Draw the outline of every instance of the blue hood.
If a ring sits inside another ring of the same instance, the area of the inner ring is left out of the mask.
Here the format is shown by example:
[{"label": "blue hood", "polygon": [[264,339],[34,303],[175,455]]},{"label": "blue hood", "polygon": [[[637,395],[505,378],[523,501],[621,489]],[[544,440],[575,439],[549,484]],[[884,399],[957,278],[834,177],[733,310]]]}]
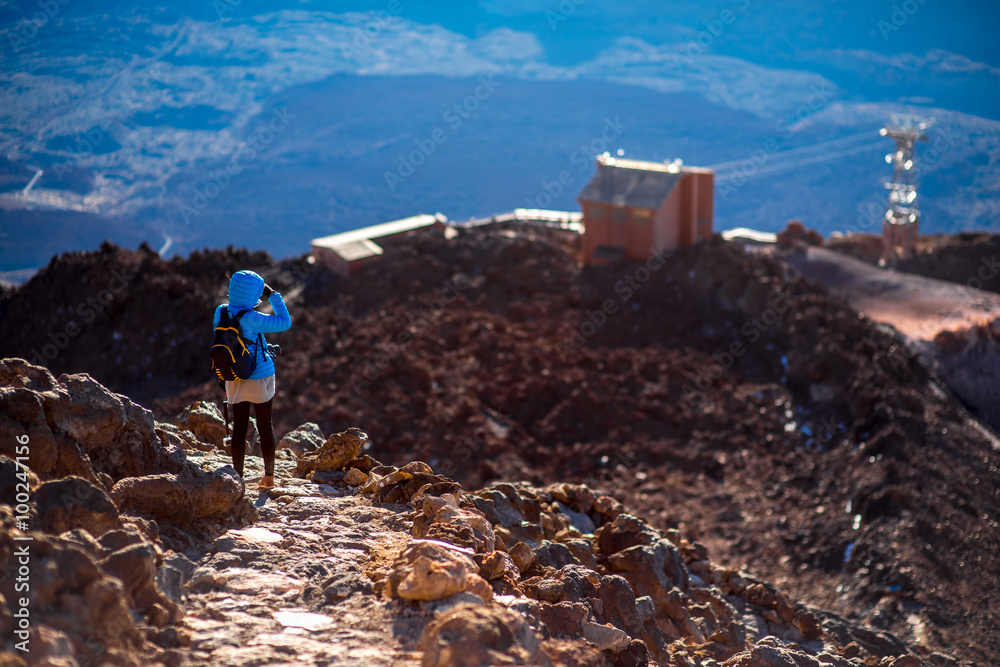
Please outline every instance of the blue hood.
[{"label": "blue hood", "polygon": [[254,308],[258,303],[263,292],[264,282],[263,278],[254,272],[245,270],[238,272],[231,277],[229,288],[229,306],[240,308]]}]

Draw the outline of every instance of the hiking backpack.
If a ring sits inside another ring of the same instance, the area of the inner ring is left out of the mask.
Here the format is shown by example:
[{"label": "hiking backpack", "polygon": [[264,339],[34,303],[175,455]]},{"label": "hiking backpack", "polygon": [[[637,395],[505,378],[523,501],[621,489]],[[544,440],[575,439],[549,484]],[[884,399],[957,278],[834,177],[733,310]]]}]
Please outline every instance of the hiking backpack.
[{"label": "hiking backpack", "polygon": [[242,334],[240,320],[250,309],[241,310],[234,316],[230,316],[228,307],[221,308],[219,323],[215,329],[212,351],[212,368],[222,381],[248,380],[256,368],[256,349],[251,353],[250,346],[255,345],[257,349],[262,349],[263,345],[260,333],[256,343],[248,341]]}]

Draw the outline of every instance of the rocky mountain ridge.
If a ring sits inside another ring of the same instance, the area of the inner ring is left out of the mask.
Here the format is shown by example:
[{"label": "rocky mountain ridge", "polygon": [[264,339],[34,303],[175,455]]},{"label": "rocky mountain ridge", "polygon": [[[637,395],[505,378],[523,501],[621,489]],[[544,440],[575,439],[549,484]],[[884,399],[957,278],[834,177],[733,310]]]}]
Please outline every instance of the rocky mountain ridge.
[{"label": "rocky mountain ridge", "polygon": [[[24,653],[8,643],[2,650],[3,664],[232,665],[256,664],[463,665],[722,665],[737,667],[774,664],[902,667],[949,663],[947,655],[919,655],[894,636],[794,600],[778,587],[710,561],[707,548],[675,531],[658,531],[605,492],[582,485],[498,483],[472,493],[418,461],[385,466],[364,451],[368,436],[356,428],[318,440],[311,425],[289,438],[278,461],[278,486],[254,499],[213,442],[217,419],[203,409],[194,432],[154,420],[149,412],[82,375],[54,377],[43,368],[9,358],[0,362],[3,442],[28,442],[28,474],[9,446],[0,451],[1,487],[8,498],[20,474],[28,475],[32,509],[26,526],[10,505],[1,505],[0,559],[10,564],[29,537],[31,612]],[[6,603],[0,621],[5,637],[14,637],[19,623]],[[5,603],[16,599],[13,576],[0,582]],[[247,472],[251,480],[262,473],[260,458],[250,457]]]},{"label": "rocky mountain ridge", "polygon": [[1000,563],[997,437],[968,413],[893,330],[873,323],[781,262],[717,240],[674,254],[654,272],[640,262],[580,269],[568,239],[531,229],[461,230],[455,238],[420,237],[387,248],[381,262],[345,282],[303,261],[279,263],[237,250],[208,252],[165,263],[152,252],[134,253],[110,247],[56,259],[33,281],[3,300],[0,338],[4,348],[22,356],[66,327],[68,310],[99,296],[117,267],[135,278],[47,365],[58,373],[91,370],[98,380],[151,406],[159,422],[173,421],[189,405],[221,396],[204,369],[211,309],[224,298],[227,269],[255,268],[286,295],[294,322],[291,331],[273,337],[285,350],[278,360],[277,437],[311,421],[325,434],[361,426],[379,459],[403,463],[420,459],[470,490],[501,481],[523,480],[540,489],[561,481],[607,489],[653,527],[706,545],[717,563],[783,587],[792,597],[892,633],[924,654],[951,653],[972,664],[990,664],[1000,653],[995,630]]}]

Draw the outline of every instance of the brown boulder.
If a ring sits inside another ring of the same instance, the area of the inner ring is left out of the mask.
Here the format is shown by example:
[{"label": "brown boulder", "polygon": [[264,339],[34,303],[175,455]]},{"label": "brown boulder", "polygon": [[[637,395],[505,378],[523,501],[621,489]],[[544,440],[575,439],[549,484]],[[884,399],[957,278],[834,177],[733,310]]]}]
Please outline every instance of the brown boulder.
[{"label": "brown boulder", "polygon": [[607,556],[617,553],[625,549],[639,545],[647,545],[657,541],[659,537],[656,532],[643,521],[631,514],[619,514],[613,521],[603,526],[599,531],[597,544],[601,553]]},{"label": "brown boulder", "polygon": [[227,434],[226,421],[215,402],[207,401],[198,401],[185,408],[175,420],[177,426],[190,432],[200,441],[211,444],[220,449],[224,449],[224,439]]},{"label": "brown boulder", "polygon": [[156,422],[154,431],[164,447],[170,447],[174,446],[187,452],[213,452],[219,449],[214,445],[200,440],[189,431],[173,424]]},{"label": "brown boulder", "polygon": [[583,634],[587,641],[603,652],[605,651],[614,654],[620,653],[628,648],[631,642],[630,638],[625,632],[610,625],[601,624],[587,621],[583,625]]},{"label": "brown boulder", "polygon": [[666,607],[668,593],[675,587],[682,591],[687,589],[688,575],[681,552],[670,541],[661,539],[652,544],[629,547],[610,556],[606,564],[609,571],[620,574],[628,581],[638,596],[649,596],[662,608]]},{"label": "brown boulder", "polygon": [[558,569],[568,565],[578,565],[582,563],[574,556],[572,551],[564,544],[547,540],[543,540],[541,544],[535,551],[539,564],[543,566]]},{"label": "brown boulder", "polygon": [[523,542],[517,542],[514,546],[509,549],[509,554],[520,572],[524,573],[537,563],[537,557],[532,549],[528,545]]},{"label": "brown boulder", "polygon": [[748,650],[734,656],[724,662],[724,667],[820,667],[824,664],[815,658],[803,652],[784,645],[776,637],[765,637]]},{"label": "brown boulder", "polygon": [[517,665],[552,665],[551,661],[542,650],[534,632],[521,616],[505,610],[472,606],[462,606],[441,616],[425,628],[419,641],[418,648],[423,651],[422,667],[467,667]]},{"label": "brown boulder", "polygon": [[366,483],[368,479],[368,475],[356,468],[351,467],[347,472],[343,479],[344,484],[351,487],[355,487],[360,486]]},{"label": "brown boulder", "polygon": [[278,449],[288,449],[294,453],[298,459],[307,454],[315,451],[324,445],[325,439],[318,424],[311,422],[306,422],[282,437],[278,444]]},{"label": "brown boulder", "polygon": [[466,590],[470,583],[470,574],[478,578],[476,573],[478,569],[469,551],[444,543],[427,540],[418,540],[410,544],[400,555],[393,564],[387,581],[386,590],[390,596],[419,601],[430,601],[442,599]]},{"label": "brown boulder", "polygon": [[612,667],[612,663],[602,653],[582,639],[575,640],[551,638],[541,642],[542,648],[555,665],[563,665],[577,667]]},{"label": "brown boulder", "polygon": [[573,602],[584,602],[598,598],[599,575],[578,565],[569,565],[556,572],[554,576],[538,577],[533,577],[523,582],[522,587],[527,596],[540,600],[550,602],[568,601]]},{"label": "brown boulder", "polygon": [[323,445],[316,451],[307,453],[299,459],[294,471],[294,476],[302,478],[315,471],[335,471],[340,470],[348,463],[358,458],[368,437],[364,432],[357,428],[351,427],[345,431],[331,435]]},{"label": "brown boulder", "polygon": [[422,508],[423,515],[414,520],[412,532],[414,537],[440,540],[471,548],[478,553],[487,553],[495,550],[496,542],[492,526],[479,510],[461,508],[438,497],[427,497]]},{"label": "brown boulder", "polygon": [[83,478],[98,486],[112,484],[124,478],[163,473],[176,473],[189,464],[181,447],[161,440],[156,433],[152,413],[122,396],[111,392],[86,374],[62,375],[57,382],[47,370],[18,359],[0,360],[0,387],[9,388],[0,393],[0,454],[13,455],[13,444],[18,436],[27,435],[30,440],[30,468],[44,481],[75,475]]},{"label": "brown boulder", "polygon": [[479,569],[479,574],[486,580],[491,581],[503,577],[506,573],[510,572],[516,579],[520,572],[514,562],[508,554],[500,551],[494,551],[481,556],[476,556],[477,562],[480,562]]},{"label": "brown boulder", "polygon": [[602,603],[602,612],[599,616],[604,622],[609,623],[625,631],[632,637],[641,638],[644,631],[643,622],[637,607],[634,593],[628,581],[617,575],[607,575],[601,578],[599,591],[600,599]]},{"label": "brown boulder", "polygon": [[[135,666],[160,663],[162,650],[149,642],[127,606],[128,599],[120,579],[106,572],[88,548],[71,540],[36,532],[31,534],[31,627],[40,633],[43,627],[61,635],[63,641],[69,643],[74,663],[97,665],[113,664]],[[14,542],[12,532],[5,527],[0,532],[0,562],[9,563],[14,559],[14,549],[25,543]],[[17,637],[9,616],[0,617],[0,633],[7,638]],[[0,595],[9,600],[17,599],[12,578],[0,585]],[[31,641],[32,657],[37,646],[39,652],[48,651],[36,639],[40,635],[33,635]],[[67,661],[52,664],[72,664]]]},{"label": "brown boulder", "polygon": [[243,481],[232,467],[228,465],[211,472],[204,471],[199,467],[188,465],[176,474],[168,473],[126,478],[118,482],[111,490],[111,497],[121,512],[149,516],[175,523],[184,523],[202,518],[222,515],[230,511],[243,499],[245,486]]},{"label": "brown boulder", "polygon": [[550,634],[554,636],[578,637],[583,635],[583,626],[589,616],[590,610],[586,603],[563,601],[554,603],[542,602],[540,606],[540,619]]},{"label": "brown boulder", "polygon": [[117,529],[122,526],[118,510],[105,491],[82,478],[74,476],[41,484],[35,492],[33,498],[37,519],[36,527],[48,533],[58,534],[77,528],[83,528],[96,538],[109,531]]},{"label": "brown boulder", "polygon": [[506,527],[519,525],[524,518],[520,511],[513,505],[508,496],[498,490],[491,490],[487,489],[470,497],[477,509],[483,512],[487,519],[493,524]]},{"label": "brown boulder", "polygon": [[108,574],[116,577],[123,582],[124,592],[131,607],[147,613],[150,624],[161,627],[180,618],[180,610],[159,589],[156,582],[158,559],[155,549],[151,543],[146,542],[128,546],[113,552],[100,561],[101,568]]}]

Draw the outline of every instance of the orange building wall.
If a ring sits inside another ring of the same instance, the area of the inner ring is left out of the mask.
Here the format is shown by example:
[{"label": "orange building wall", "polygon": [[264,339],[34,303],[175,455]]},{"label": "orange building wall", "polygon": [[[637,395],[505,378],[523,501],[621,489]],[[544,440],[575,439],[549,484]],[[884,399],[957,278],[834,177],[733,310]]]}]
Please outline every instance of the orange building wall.
[{"label": "orange building wall", "polygon": [[[711,237],[714,212],[714,173],[686,173],[672,193],[656,211],[648,211],[649,217],[646,222],[641,221],[639,209],[626,208],[626,219],[624,224],[613,221],[611,212],[612,206],[587,202],[582,204],[584,216],[584,232],[582,244],[584,264],[594,264],[593,253],[601,245],[624,247],[626,258],[639,261],[646,259],[654,248],[659,247],[668,250],[686,247],[694,243]],[[699,226],[698,219],[706,221],[704,225]]]},{"label": "orange building wall", "polygon": [[625,233],[625,240],[626,256],[632,258],[647,257],[654,245],[654,225],[653,221],[654,215],[653,211],[630,208],[627,212],[627,219]]},{"label": "orange building wall", "polygon": [[673,249],[679,247],[680,239],[680,228],[677,222],[681,214],[681,199],[677,195],[676,189],[659,208],[654,217],[655,224],[654,245],[666,249]]},{"label": "orange building wall", "polygon": [[697,191],[697,204],[695,225],[699,219],[707,220],[707,224],[702,226],[696,235],[698,240],[707,240],[711,238],[713,232],[714,216],[714,172],[692,174],[688,177],[694,178],[698,184]]}]

